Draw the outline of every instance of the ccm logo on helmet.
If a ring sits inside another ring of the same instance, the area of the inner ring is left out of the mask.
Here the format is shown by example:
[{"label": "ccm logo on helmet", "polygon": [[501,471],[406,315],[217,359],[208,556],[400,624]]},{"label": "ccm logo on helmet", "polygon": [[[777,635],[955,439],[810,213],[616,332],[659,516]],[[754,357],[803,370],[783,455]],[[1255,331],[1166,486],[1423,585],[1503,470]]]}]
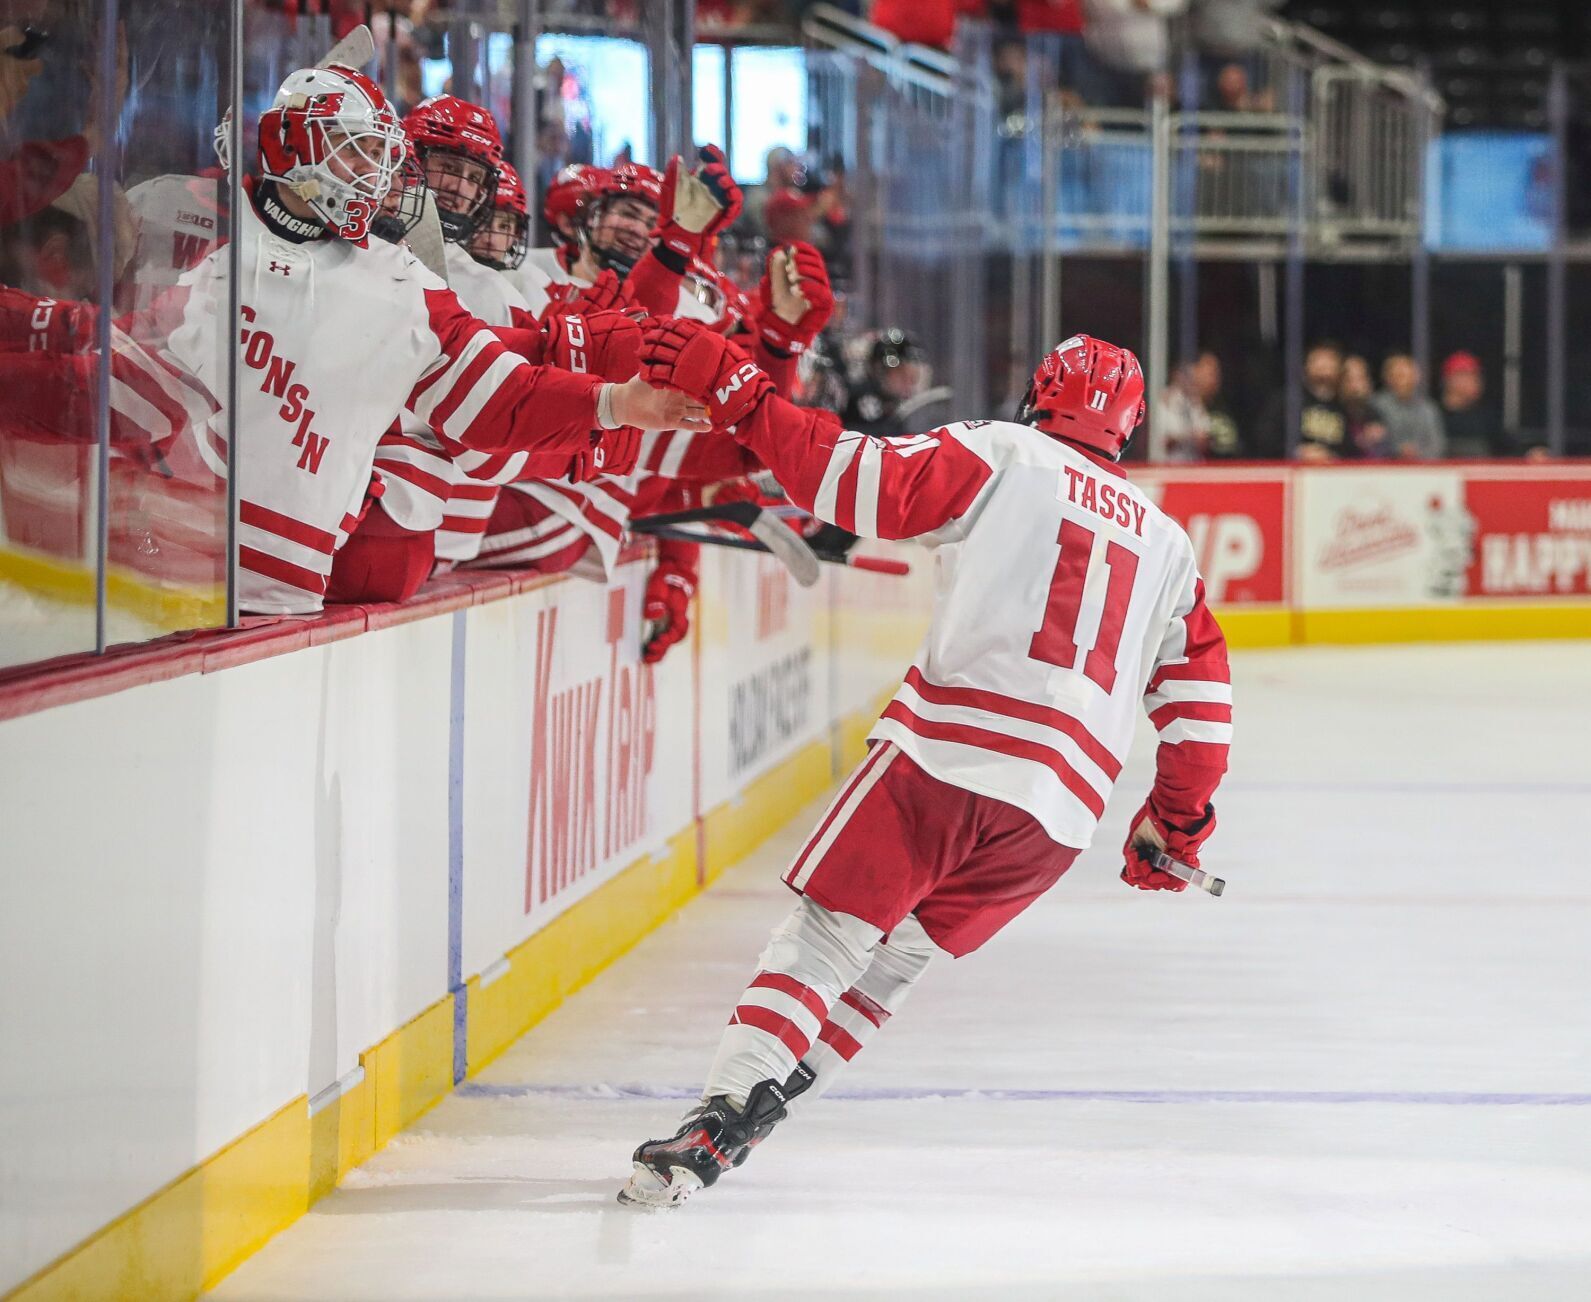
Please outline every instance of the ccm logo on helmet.
[{"label": "ccm logo on helmet", "polygon": [[759,372],[759,368],[753,363],[747,362],[737,369],[726,385],[716,390],[716,397],[719,403],[723,403],[742,388],[743,384],[755,378]]}]

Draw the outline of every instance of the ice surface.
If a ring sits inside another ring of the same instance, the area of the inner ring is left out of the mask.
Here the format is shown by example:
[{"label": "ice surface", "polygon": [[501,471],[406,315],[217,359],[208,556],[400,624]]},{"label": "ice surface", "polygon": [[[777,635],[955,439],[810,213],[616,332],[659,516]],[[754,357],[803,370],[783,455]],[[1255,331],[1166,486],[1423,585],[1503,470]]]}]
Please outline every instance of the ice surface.
[{"label": "ice surface", "polygon": [[1096,846],[1047,898],[976,956],[937,968],[831,1095],[790,1120],[747,1164],[678,1212],[637,1213],[612,1202],[636,1142],[672,1130],[770,928],[791,904],[776,876],[811,822],[807,817],[616,965],[216,1289],[222,1299],[773,1298],[1054,1298],[1146,1302],[1591,1299],[1591,868],[1584,827],[1591,807],[1591,645],[1566,644],[1257,652],[1236,656],[1237,746],[1206,863],[1230,881],[1226,897],[1134,893],[1116,881],[1117,850],[1153,763],[1145,733]]}]

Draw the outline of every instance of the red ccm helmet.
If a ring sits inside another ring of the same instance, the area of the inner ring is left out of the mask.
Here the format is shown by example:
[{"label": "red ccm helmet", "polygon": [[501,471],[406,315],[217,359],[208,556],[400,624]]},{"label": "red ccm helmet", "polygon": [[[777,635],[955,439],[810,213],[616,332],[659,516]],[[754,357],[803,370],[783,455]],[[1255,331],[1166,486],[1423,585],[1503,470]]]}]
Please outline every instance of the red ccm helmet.
[{"label": "red ccm helmet", "polygon": [[549,232],[556,232],[564,243],[575,244],[580,210],[588,198],[595,193],[607,173],[606,169],[587,164],[568,164],[559,171],[545,191],[542,215]]},{"label": "red ccm helmet", "polygon": [[1033,375],[1018,420],[1051,435],[1090,448],[1116,461],[1145,415],[1145,381],[1137,357],[1129,350],[1083,335],[1076,335],[1062,343],[1044,357]]},{"label": "red ccm helmet", "polygon": [[470,241],[469,250],[475,260],[500,271],[514,270],[522,265],[529,249],[529,211],[528,198],[517,169],[505,162],[502,167],[491,213],[480,223]]},{"label": "red ccm helmet", "polygon": [[503,143],[494,118],[487,109],[450,95],[439,95],[420,103],[404,118],[402,126],[426,171],[427,183],[435,197],[444,237],[455,243],[467,243],[481,221],[490,213],[504,160]]},{"label": "red ccm helmet", "polygon": [[[581,243],[589,248],[600,268],[614,270],[622,280],[645,254],[651,243],[651,230],[662,208],[664,178],[660,173],[642,164],[624,163],[599,174],[580,208],[577,229]],[[614,210],[625,201],[634,201],[650,212],[644,220]]]},{"label": "red ccm helmet", "polygon": [[335,66],[295,71],[283,83],[271,108],[261,115],[258,130],[260,175],[299,196],[335,236],[355,242],[364,241],[408,153],[399,120],[377,84],[354,68]]}]

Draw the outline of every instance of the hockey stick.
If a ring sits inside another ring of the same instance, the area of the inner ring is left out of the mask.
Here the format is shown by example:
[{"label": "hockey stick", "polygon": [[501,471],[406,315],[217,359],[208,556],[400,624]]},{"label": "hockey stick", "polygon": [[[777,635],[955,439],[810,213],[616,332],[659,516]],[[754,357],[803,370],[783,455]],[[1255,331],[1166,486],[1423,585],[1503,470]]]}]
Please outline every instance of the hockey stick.
[{"label": "hockey stick", "polygon": [[423,265],[446,284],[448,280],[444,248],[444,238],[434,197],[428,187],[424,195],[422,216],[418,222],[405,238],[405,242],[412,253]]},{"label": "hockey stick", "polygon": [[320,69],[338,65],[362,70],[375,61],[376,52],[372,33],[368,25],[361,25],[353,30],[328,52],[317,65]]},{"label": "hockey stick", "polygon": [[[819,559],[805,541],[765,509],[750,501],[739,501],[717,506],[645,517],[631,521],[631,530],[661,536],[680,536],[662,532],[687,524],[731,524],[747,530],[763,546],[757,547],[740,542],[742,549],[765,551],[775,555],[801,587],[813,587],[819,580],[822,571]],[[715,538],[686,532],[685,540],[733,546],[739,540]]]},{"label": "hockey stick", "polygon": [[[759,542],[718,533],[699,532],[683,527],[663,526],[657,527],[642,523],[632,523],[632,530],[654,537],[768,554],[770,550]],[[869,557],[849,557],[837,554],[813,552],[819,562],[863,571],[895,576],[908,576],[911,568],[903,561]]]},{"label": "hockey stick", "polygon": [[1191,867],[1176,860],[1162,850],[1155,850],[1150,862],[1152,867],[1193,885],[1216,897],[1221,897],[1225,888],[1225,881],[1199,869]]}]

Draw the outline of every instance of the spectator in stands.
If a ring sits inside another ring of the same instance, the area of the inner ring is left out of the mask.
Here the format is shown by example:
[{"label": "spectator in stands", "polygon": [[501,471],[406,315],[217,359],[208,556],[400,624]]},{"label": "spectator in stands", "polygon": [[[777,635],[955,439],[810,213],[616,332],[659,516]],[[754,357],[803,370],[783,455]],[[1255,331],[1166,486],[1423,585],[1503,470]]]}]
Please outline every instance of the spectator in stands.
[{"label": "spectator in stands", "polygon": [[1208,459],[1236,459],[1245,456],[1244,445],[1236,422],[1230,412],[1223,394],[1223,368],[1219,356],[1211,350],[1201,352],[1193,365],[1195,391],[1207,415],[1207,438],[1205,454]]},{"label": "spectator in stands", "polygon": [[[1335,343],[1319,342],[1305,356],[1300,424],[1296,434],[1296,456],[1302,461],[1323,462],[1354,456],[1356,452],[1349,437],[1347,416],[1339,400],[1343,361],[1341,349]],[[1268,406],[1262,429],[1268,442],[1267,455],[1284,456],[1288,443],[1286,394],[1278,393]]]},{"label": "spectator in stands", "polygon": [[1155,418],[1159,423],[1159,439],[1151,439],[1151,445],[1158,444],[1158,459],[1168,462],[1196,462],[1203,459],[1209,446],[1209,414],[1203,403],[1197,361],[1184,361],[1175,368],[1171,384],[1164,394]]},{"label": "spectator in stands", "polygon": [[1099,66],[1080,88],[1090,102],[1122,106],[1141,106],[1149,80],[1167,72],[1170,60],[1169,21],[1187,12],[1189,0],[1085,0],[1084,41]]},{"label": "spectator in stands", "polygon": [[787,147],[779,146],[768,151],[765,160],[765,177],[762,183],[747,188],[744,193],[744,205],[741,218],[742,228],[747,234],[767,236],[766,207],[774,195],[798,190],[801,178],[801,165],[795,154]]},{"label": "spectator in stands", "polygon": [[1502,432],[1500,419],[1484,400],[1485,389],[1483,368],[1478,358],[1466,351],[1458,351],[1449,356],[1443,364],[1440,406],[1448,456],[1454,457],[1480,457],[1512,455],[1516,450]]},{"label": "spectator in stands", "polygon": [[1444,455],[1446,443],[1441,412],[1436,403],[1421,390],[1421,370],[1411,355],[1396,352],[1386,359],[1382,367],[1383,390],[1374,397],[1374,407],[1386,429],[1386,442],[1389,455],[1406,460],[1437,460]]},{"label": "spectator in stands", "polygon": [[1260,113],[1275,111],[1274,97],[1269,91],[1255,92],[1252,88],[1247,67],[1239,62],[1228,62],[1220,67],[1215,80],[1215,108],[1225,112]]},{"label": "spectator in stands", "polygon": [[1370,365],[1363,356],[1351,355],[1344,359],[1339,390],[1339,399],[1348,421],[1349,439],[1361,457],[1374,458],[1386,455],[1386,428],[1374,406],[1374,383]]},{"label": "spectator in stands", "polygon": [[780,244],[795,241],[812,242],[820,201],[794,190],[785,190],[773,196],[765,206],[763,215],[766,233],[770,244]]}]

